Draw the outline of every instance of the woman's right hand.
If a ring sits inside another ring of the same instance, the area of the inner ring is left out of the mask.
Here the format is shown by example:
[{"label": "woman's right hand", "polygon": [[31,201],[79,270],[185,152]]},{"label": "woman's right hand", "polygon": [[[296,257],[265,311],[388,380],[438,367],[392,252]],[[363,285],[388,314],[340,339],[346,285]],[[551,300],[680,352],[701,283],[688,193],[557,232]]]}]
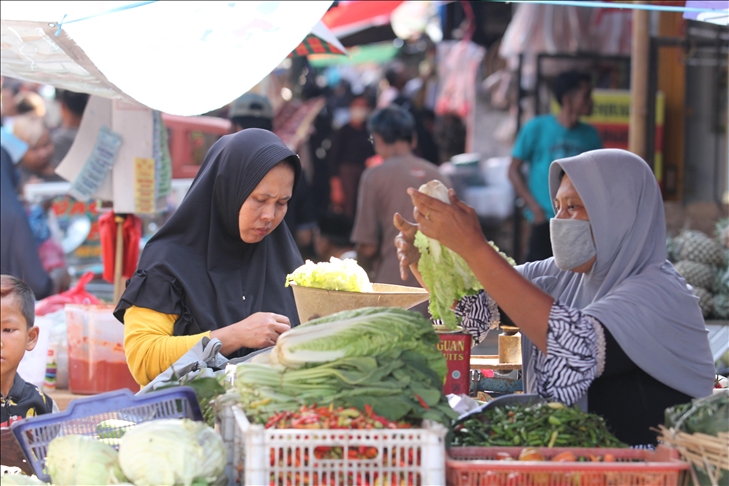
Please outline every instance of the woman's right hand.
[{"label": "woman's right hand", "polygon": [[410,265],[418,264],[420,253],[414,243],[416,233],[418,229],[418,225],[408,222],[397,212],[392,220],[395,226],[400,232],[395,238],[394,243],[397,249],[397,256],[399,261],[400,275],[403,281],[407,280]]},{"label": "woman's right hand", "polygon": [[240,321],[212,332],[211,337],[220,339],[223,345],[221,353],[226,356],[242,348],[251,348],[258,349],[275,345],[280,335],[291,328],[288,317],[274,313],[258,312]]}]

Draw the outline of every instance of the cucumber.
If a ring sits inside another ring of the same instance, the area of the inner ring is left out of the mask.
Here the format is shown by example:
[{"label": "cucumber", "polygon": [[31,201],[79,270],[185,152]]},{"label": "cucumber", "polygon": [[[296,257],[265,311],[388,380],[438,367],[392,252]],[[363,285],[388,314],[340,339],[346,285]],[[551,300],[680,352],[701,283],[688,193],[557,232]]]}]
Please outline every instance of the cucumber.
[{"label": "cucumber", "polygon": [[119,439],[123,436],[127,429],[137,424],[122,420],[111,419],[100,422],[96,427],[97,436],[101,439]]}]

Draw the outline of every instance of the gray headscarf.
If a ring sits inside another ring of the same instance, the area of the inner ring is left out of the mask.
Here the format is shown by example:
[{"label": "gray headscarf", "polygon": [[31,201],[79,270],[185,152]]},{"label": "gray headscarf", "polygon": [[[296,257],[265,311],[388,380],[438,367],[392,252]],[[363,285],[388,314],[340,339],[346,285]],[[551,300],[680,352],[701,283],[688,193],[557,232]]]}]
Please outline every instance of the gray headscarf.
[{"label": "gray headscarf", "polygon": [[[635,364],[657,380],[692,397],[702,397],[711,394],[714,370],[707,332],[698,303],[685,281],[667,259],[665,214],[660,189],[648,165],[639,157],[629,152],[615,149],[601,149],[554,161],[550,167],[549,182],[552,199],[556,196],[562,172],[569,177],[580,196],[589,216],[597,251],[597,259],[590,274],[582,274],[558,270],[553,258],[516,267],[522,274],[556,299],[599,320]],[[528,391],[534,391],[534,376],[524,376]],[[528,365],[532,346],[524,344],[524,363]],[[586,396],[579,405],[586,406]]]}]

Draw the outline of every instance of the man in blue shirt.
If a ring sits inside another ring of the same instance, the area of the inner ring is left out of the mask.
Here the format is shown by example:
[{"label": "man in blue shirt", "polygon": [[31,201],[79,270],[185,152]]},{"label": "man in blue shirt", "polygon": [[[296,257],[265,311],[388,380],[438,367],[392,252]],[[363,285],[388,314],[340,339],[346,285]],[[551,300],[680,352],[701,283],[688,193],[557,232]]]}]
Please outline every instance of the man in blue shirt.
[{"label": "man in blue shirt", "polygon": [[[512,161],[509,171],[509,177],[518,196],[526,202],[526,216],[532,224],[526,261],[537,261],[552,257],[552,251],[549,230],[549,220],[555,216],[548,186],[548,176],[550,163],[555,160],[602,148],[602,143],[596,128],[579,121],[580,116],[590,116],[593,107],[591,79],[588,74],[571,71],[560,74],[556,79],[553,88],[554,95],[561,107],[560,111],[557,115],[549,114],[535,117],[522,127],[518,135],[512,154]],[[525,183],[520,169],[525,162],[529,165],[528,181]]]}]

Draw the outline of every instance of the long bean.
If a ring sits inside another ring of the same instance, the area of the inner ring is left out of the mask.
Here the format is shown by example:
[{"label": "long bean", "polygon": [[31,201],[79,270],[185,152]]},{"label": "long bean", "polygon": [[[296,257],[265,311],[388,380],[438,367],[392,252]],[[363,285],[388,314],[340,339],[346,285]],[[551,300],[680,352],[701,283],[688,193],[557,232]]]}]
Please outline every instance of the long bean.
[{"label": "long bean", "polygon": [[526,407],[519,405],[512,405],[488,410],[476,416],[471,416],[454,424],[450,446],[509,446],[558,447],[628,447],[610,433],[602,417],[582,412],[577,407],[569,407],[556,403],[552,403]]}]

